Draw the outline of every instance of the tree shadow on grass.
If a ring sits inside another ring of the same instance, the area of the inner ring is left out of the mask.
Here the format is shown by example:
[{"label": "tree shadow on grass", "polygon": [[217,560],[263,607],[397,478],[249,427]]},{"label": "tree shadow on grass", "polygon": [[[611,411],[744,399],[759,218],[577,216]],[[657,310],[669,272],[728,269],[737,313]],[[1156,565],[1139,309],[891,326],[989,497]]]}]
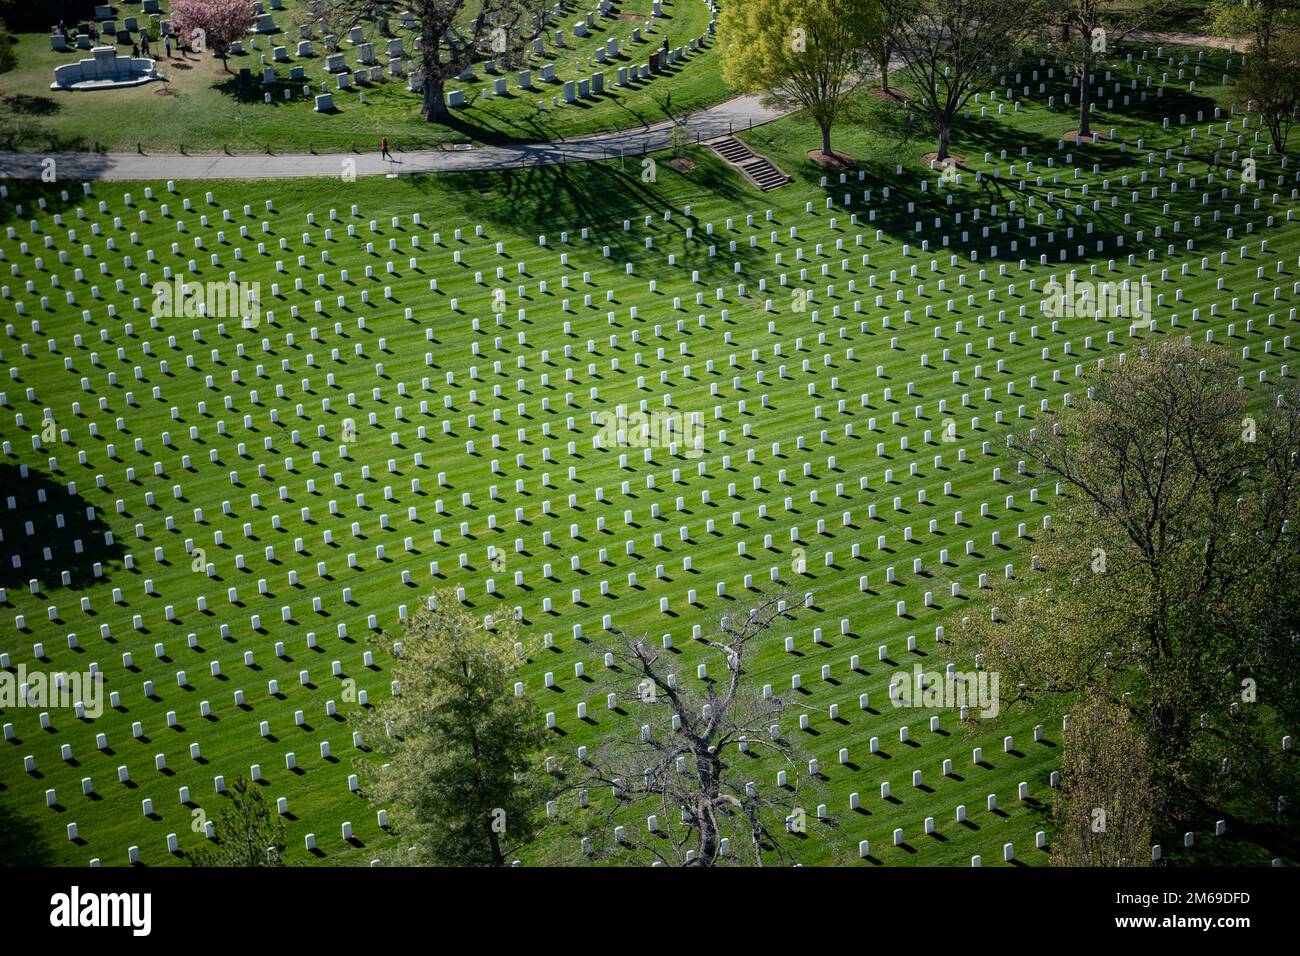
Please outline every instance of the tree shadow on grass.
[{"label": "tree shadow on grass", "polygon": [[[1286,861],[1300,860],[1300,834],[1288,817],[1248,810],[1239,814],[1231,808],[1200,803],[1179,819],[1176,825],[1167,825],[1158,829],[1156,839],[1167,848],[1166,865],[1173,866],[1226,867],[1267,865],[1272,858],[1279,857]],[[1182,834],[1189,830],[1196,833],[1195,847],[1186,851],[1182,845]],[[1226,836],[1213,837],[1215,823],[1218,819],[1226,822]]]},{"label": "tree shadow on grass", "polygon": [[13,809],[0,804],[0,867],[42,867],[54,865],[54,854],[45,836],[35,821],[28,817],[21,816]]},{"label": "tree shadow on grass", "polygon": [[0,151],[39,153],[78,151],[90,152],[91,147],[83,136],[67,136],[42,126],[39,122],[27,117],[51,115],[27,113],[21,116],[7,108],[7,101],[0,105]]},{"label": "tree shadow on grass", "polygon": [[236,74],[212,84],[212,89],[245,104],[264,104],[264,92],[273,92],[272,105],[282,102],[283,93],[276,95],[289,81],[280,81],[268,86],[263,84],[260,77],[251,75],[246,83],[241,83],[240,77]]},{"label": "tree shadow on grass", "polygon": [[[79,494],[69,494],[67,487],[29,468],[25,479],[19,466],[0,464],[0,486],[4,491],[0,506],[0,528],[5,546],[6,559],[0,567],[0,587],[24,586],[33,577],[39,578],[45,588],[61,586],[61,573],[67,570],[72,588],[79,589],[108,581],[109,566],[120,563],[125,550],[117,541],[107,545],[104,534],[111,528],[97,515],[87,518],[88,501]],[[103,565],[103,576],[95,579],[93,569],[96,562]],[[8,555],[17,555],[21,561],[17,568]],[[46,548],[50,550],[49,560],[43,555]],[[28,521],[32,526],[32,535],[27,532]],[[11,497],[16,507],[8,507]],[[61,514],[64,527],[58,527]]]},{"label": "tree shadow on grass", "polygon": [[[635,259],[642,253],[642,233],[622,228],[624,219],[639,220],[649,213],[665,233],[655,240],[657,247],[676,252],[682,261],[700,272],[702,281],[732,275],[732,261],[758,262],[764,251],[740,246],[733,253],[724,249],[725,234],[710,236],[697,223],[692,238],[686,238],[684,228],[692,222],[681,215],[681,204],[703,196],[731,203],[754,202],[757,194],[707,149],[693,147],[687,151],[696,164],[689,175],[669,170],[664,154],[660,154],[657,181],[643,180],[642,157],[622,163],[617,160],[528,167],[500,172],[471,172],[411,177],[414,184],[434,192],[446,204],[448,179],[454,185],[449,193],[465,197],[464,214],[474,216],[477,221],[528,234],[552,233],[589,226],[594,247],[609,245],[611,262]],[[662,220],[662,211],[670,206],[678,211],[669,223]],[[709,244],[719,245],[718,255],[708,256]]]},{"label": "tree shadow on grass", "polygon": [[42,116],[49,116],[55,114],[61,109],[61,104],[51,97],[17,93],[3,95],[2,99],[5,108],[17,115]]}]

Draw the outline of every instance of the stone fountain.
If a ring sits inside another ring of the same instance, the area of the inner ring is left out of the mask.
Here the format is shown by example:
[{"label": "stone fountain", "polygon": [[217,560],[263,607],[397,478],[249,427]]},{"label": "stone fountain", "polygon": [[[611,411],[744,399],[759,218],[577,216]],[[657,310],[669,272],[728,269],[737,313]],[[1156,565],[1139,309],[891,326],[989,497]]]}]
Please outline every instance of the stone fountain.
[{"label": "stone fountain", "polygon": [[93,47],[91,58],[56,67],[55,80],[51,85],[51,90],[70,90],[79,91],[131,87],[162,79],[156,68],[155,60],[151,58],[124,56],[117,55],[116,48],[111,46]]}]

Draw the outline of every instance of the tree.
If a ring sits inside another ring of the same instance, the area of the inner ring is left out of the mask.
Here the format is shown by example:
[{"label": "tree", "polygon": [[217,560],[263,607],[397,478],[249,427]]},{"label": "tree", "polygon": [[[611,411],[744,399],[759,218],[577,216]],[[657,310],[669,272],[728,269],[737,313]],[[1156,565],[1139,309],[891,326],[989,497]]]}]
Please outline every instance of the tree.
[{"label": "tree", "polygon": [[1206,9],[1212,19],[1211,30],[1216,35],[1230,37],[1248,37],[1255,52],[1263,52],[1281,30],[1300,28],[1300,8],[1291,0],[1213,0]]},{"label": "tree", "polygon": [[[792,701],[783,694],[764,695],[750,672],[754,654],[804,603],[803,597],[784,590],[765,594],[722,618],[715,639],[706,642],[707,665],[716,674],[701,683],[677,678],[675,654],[648,639],[615,630],[607,649],[614,659],[610,689],[620,707],[631,708],[633,717],[605,736],[574,775],[581,793],[575,819],[587,854],[624,864],[660,862],[670,865],[711,866],[733,863],[763,866],[769,855],[786,864],[794,860],[789,846],[813,829],[828,832],[828,824],[812,821],[804,804],[810,791],[819,792],[821,783],[806,771],[800,750],[781,724]],[[589,804],[589,788],[611,798]],[[776,786],[777,771],[786,773],[787,784]],[[648,817],[655,816],[655,830],[649,830]]]},{"label": "tree", "polygon": [[187,44],[197,52],[210,48],[214,54],[222,59],[224,68],[229,72],[227,60],[231,44],[245,36],[255,26],[256,18],[253,5],[245,0],[172,0],[170,7],[171,17],[178,33]]},{"label": "tree", "polygon": [[1285,153],[1290,133],[1297,120],[1297,112],[1300,108],[1300,31],[1286,31],[1273,38],[1266,47],[1248,56],[1243,73],[1234,90],[1234,97],[1239,103],[1256,112],[1268,131],[1275,150],[1280,154]]},{"label": "tree", "polygon": [[1146,739],[1125,709],[1103,695],[1087,692],[1071,711],[1069,728],[1063,735],[1060,785],[1053,802],[1057,831],[1052,843],[1051,863],[1055,866],[1141,866],[1149,864],[1152,829],[1152,792]]},{"label": "tree", "polygon": [[890,92],[889,79],[891,62],[894,50],[893,35],[896,28],[895,18],[900,11],[896,8],[892,8],[882,3],[878,3],[880,21],[879,29],[867,42],[867,48],[870,55],[875,62],[879,73],[881,90],[886,93]]},{"label": "tree", "polygon": [[227,799],[214,820],[214,839],[190,856],[192,865],[218,867],[263,867],[283,865],[281,854],[285,846],[285,828],[266,800],[260,788],[253,786],[241,775],[231,784]]},{"label": "tree", "polygon": [[1097,62],[1104,59],[1125,38],[1147,25],[1170,4],[1171,0],[1140,0],[1119,4],[1112,0],[1060,0],[1051,4],[1051,15],[1062,24],[1060,35],[1047,34],[1047,43],[1070,67],[1071,72],[1078,80],[1079,113],[1077,139],[1081,141],[1091,136],[1092,86],[1089,79]]},{"label": "tree", "polygon": [[673,124],[670,135],[670,145],[675,158],[682,158],[691,141],[689,125],[684,121],[676,120]]},{"label": "tree", "polygon": [[984,611],[967,611],[954,632],[1001,675],[1003,686],[1021,683],[1027,696],[1094,690],[1127,709],[1146,737],[1159,805],[1172,813],[1231,792],[1272,810],[1273,798],[1295,784],[1294,760],[1281,760],[1280,736],[1300,718],[1300,639],[1300,472],[1300,390],[1291,387],[1251,404],[1225,352],[1172,340],[1147,346],[1141,355],[1093,374],[1082,406],[1012,437],[1010,448],[1059,482],[1064,498],[1049,530],[1033,543],[1039,571],[996,587]]},{"label": "tree", "polygon": [[516,627],[511,614],[487,627],[448,592],[433,593],[434,609],[422,608],[405,621],[400,641],[385,633],[378,641],[396,658],[395,676],[401,693],[360,720],[364,737],[386,760],[375,773],[369,796],[376,807],[391,807],[393,827],[400,839],[399,862],[404,865],[501,866],[536,833],[536,815],[547,787],[537,769],[537,752],[543,741],[542,720],[530,698],[514,695],[514,675],[523,658],[516,653]]},{"label": "tree", "polygon": [[880,0],[886,20],[892,25],[890,35],[893,47],[903,61],[902,71],[917,92],[911,104],[934,124],[938,141],[936,159],[947,160],[953,123],[960,110],[1012,57],[1019,43],[1034,28],[1038,0],[1012,3],[1005,0]]},{"label": "tree", "polygon": [[4,22],[0,19],[0,73],[6,72],[12,69],[16,63],[16,55],[13,48],[16,41]]},{"label": "tree", "polygon": [[544,29],[544,16],[550,9],[546,0],[412,0],[402,5],[404,13],[394,22],[390,0],[323,0],[314,21],[324,20],[338,37],[357,25],[381,36],[402,36],[410,42],[405,45],[418,58],[422,97],[421,116],[429,122],[446,123],[452,118],[444,93],[445,85],[479,60],[490,57],[505,64],[518,64],[525,59],[524,47]]},{"label": "tree", "polygon": [[734,86],[747,91],[763,93],[769,102],[806,109],[822,132],[822,155],[833,156],[830,129],[848,98],[866,79],[867,46],[881,32],[879,0],[734,0],[724,6],[718,27],[724,77]]}]

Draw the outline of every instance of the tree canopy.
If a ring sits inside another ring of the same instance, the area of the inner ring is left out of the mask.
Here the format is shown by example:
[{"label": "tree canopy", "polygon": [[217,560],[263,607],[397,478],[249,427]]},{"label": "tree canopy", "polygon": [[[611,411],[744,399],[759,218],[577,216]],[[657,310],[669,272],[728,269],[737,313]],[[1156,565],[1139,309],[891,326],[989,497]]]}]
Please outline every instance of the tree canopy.
[{"label": "tree canopy", "polygon": [[1175,340],[1160,342],[1095,374],[1079,407],[1013,438],[1012,450],[1059,483],[1065,506],[1030,547],[1039,569],[995,589],[984,611],[967,611],[956,630],[1002,677],[1003,687],[1021,684],[1027,697],[1092,690],[1126,709],[1146,736],[1161,805],[1172,810],[1231,791],[1270,806],[1293,762],[1283,761],[1279,726],[1293,726],[1300,713],[1300,684],[1293,679],[1300,661],[1300,474],[1300,391],[1288,387],[1252,402],[1224,352]]},{"label": "tree canopy", "polygon": [[399,693],[362,719],[363,736],[384,759],[369,789],[375,806],[390,809],[400,846],[396,862],[406,865],[496,866],[507,864],[511,853],[534,836],[546,784],[536,765],[543,738],[542,719],[529,696],[514,694],[515,671],[526,658],[516,651],[517,633],[512,615],[500,615],[491,628],[460,604],[453,593],[434,592],[435,609],[422,608],[406,620],[400,638],[385,634],[379,641],[395,656]]},{"label": "tree canopy", "polygon": [[868,49],[881,33],[881,11],[878,0],[732,0],[724,6],[718,26],[724,77],[735,86],[750,92],[764,93],[770,101],[806,109],[822,132],[822,153],[832,155],[830,131],[848,98],[867,79]]},{"label": "tree canopy", "polygon": [[241,775],[233,781],[213,823],[214,839],[191,855],[191,862],[198,866],[227,867],[263,867],[283,865],[282,856],[285,845],[285,828],[260,789]]}]

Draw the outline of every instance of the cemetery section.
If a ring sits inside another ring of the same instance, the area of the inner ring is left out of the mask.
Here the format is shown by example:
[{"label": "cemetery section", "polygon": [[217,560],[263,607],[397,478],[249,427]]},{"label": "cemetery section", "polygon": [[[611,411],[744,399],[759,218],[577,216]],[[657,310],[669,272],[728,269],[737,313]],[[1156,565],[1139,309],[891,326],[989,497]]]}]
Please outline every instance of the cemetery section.
[{"label": "cemetery section", "polygon": [[485,56],[459,77],[447,81],[443,97],[456,111],[454,125],[429,124],[419,117],[422,90],[419,53],[410,20],[396,8],[386,30],[376,21],[339,33],[309,0],[264,0],[254,32],[234,45],[225,65],[210,52],[164,55],[164,39],[172,28],[166,2],[151,4],[153,13],[132,5],[102,9],[97,43],[127,56],[143,34],[150,35],[156,80],[100,97],[68,97],[73,83],[97,76],[90,36],[73,29],[71,43],[59,35],[19,34],[18,66],[5,76],[5,91],[12,96],[33,98],[23,122],[32,128],[23,148],[145,149],[160,152],[286,152],[372,150],[382,135],[404,150],[473,143],[533,142],[648,125],[711,106],[734,95],[722,80],[715,46],[716,9],[702,0],[572,0],[554,5],[526,31],[529,39],[516,62]]},{"label": "cemetery section", "polygon": [[[520,678],[544,715],[557,773],[613,721],[636,721],[590,688],[605,665],[601,636],[610,625],[647,634],[680,657],[679,680],[698,680],[709,627],[756,589],[781,581],[810,596],[810,608],[754,661],[757,686],[797,695],[786,734],[798,734],[826,797],[809,814],[861,865],[1045,865],[1063,710],[1031,701],[993,718],[893,703],[894,674],[974,668],[951,654],[944,631],[990,580],[1032,573],[1035,541],[1050,524],[1060,489],[1006,449],[1011,429],[1042,427],[1080,398],[1085,374],[1171,336],[1229,347],[1248,390],[1290,376],[1300,265],[1296,172],[1272,155],[1257,121],[1222,100],[1232,54],[1136,46],[1122,66],[1094,78],[1106,141],[1066,143],[1071,85],[1056,63],[1028,57],[972,105],[964,168],[948,181],[865,128],[840,134],[864,168],[830,174],[806,161],[807,120],[791,117],[741,137],[793,175],[794,183],[763,195],[703,148],[686,147],[694,168],[679,172],[668,154],[564,168],[351,182],[10,184],[1,203],[5,385],[0,400],[4,582],[0,669],[103,675],[104,712],[7,707],[0,760],[4,804],[38,820],[60,863],[175,865],[206,836],[193,822],[238,773],[255,778],[286,819],[290,862],[363,863],[392,840],[365,794],[367,747],[347,718],[393,693],[391,665],[366,639],[400,623],[436,584],[481,614],[515,613],[542,644]],[[1045,312],[1049,285],[1103,281],[1150,296],[1150,319]],[[202,315],[173,304],[158,315],[155,286],[180,277],[226,297]],[[1245,839],[1211,831],[1159,851],[1166,860],[1196,861],[1198,846]],[[751,752],[755,775],[789,772]],[[806,863],[831,862],[811,840]]]}]

